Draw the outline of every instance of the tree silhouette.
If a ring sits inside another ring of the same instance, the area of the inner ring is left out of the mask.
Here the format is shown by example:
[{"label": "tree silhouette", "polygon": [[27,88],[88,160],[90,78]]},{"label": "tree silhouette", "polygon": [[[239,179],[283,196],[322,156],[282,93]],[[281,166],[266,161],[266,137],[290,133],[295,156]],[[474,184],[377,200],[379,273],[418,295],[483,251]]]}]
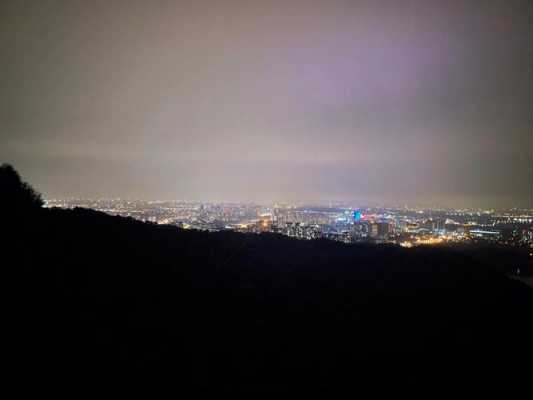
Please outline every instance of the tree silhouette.
[{"label": "tree silhouette", "polygon": [[37,209],[43,206],[43,201],[39,193],[36,192],[30,185],[23,181],[17,171],[9,164],[2,164],[0,167],[0,209],[5,213],[15,212],[17,215],[18,213]]}]

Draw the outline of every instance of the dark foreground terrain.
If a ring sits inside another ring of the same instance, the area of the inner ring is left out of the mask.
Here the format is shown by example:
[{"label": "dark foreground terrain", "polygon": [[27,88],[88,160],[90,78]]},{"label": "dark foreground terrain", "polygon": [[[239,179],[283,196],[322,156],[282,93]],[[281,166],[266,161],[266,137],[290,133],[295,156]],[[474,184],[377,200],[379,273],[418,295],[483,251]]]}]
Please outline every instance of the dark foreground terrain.
[{"label": "dark foreground terrain", "polygon": [[347,390],[355,392],[365,389],[416,387],[439,391],[444,388],[528,387],[531,378],[533,289],[505,276],[519,265],[528,266],[528,253],[494,248],[467,249],[374,247],[350,246],[328,241],[299,241],[276,235],[246,235],[225,232],[209,233],[153,225],[82,209],[69,210],[43,209],[29,188],[11,180],[12,171],[2,170],[2,272],[8,310],[3,331],[8,331],[4,361],[14,377],[31,386],[42,380],[53,386],[75,381],[79,388],[97,385],[104,380],[130,376],[130,386],[139,375],[172,383],[176,392],[189,388],[226,391]]}]

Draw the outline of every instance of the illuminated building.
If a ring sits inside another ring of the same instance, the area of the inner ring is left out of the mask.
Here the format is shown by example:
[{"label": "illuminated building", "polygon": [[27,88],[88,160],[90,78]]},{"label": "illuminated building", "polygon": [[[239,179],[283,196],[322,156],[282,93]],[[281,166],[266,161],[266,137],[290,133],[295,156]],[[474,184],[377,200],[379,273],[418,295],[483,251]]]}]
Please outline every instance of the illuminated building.
[{"label": "illuminated building", "polygon": [[387,221],[381,221],[376,224],[377,226],[377,236],[381,238],[387,238],[391,231],[391,227],[389,222]]},{"label": "illuminated building", "polygon": [[377,223],[372,222],[372,223],[369,224],[369,236],[373,238],[377,238],[379,235],[379,228]]}]

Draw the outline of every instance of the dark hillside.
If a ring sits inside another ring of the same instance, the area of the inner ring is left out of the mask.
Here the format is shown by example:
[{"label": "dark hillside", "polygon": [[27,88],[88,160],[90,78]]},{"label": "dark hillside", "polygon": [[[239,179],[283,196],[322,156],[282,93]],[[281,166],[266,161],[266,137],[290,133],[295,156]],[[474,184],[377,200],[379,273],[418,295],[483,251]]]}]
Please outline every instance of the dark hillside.
[{"label": "dark hillside", "polygon": [[208,233],[147,224],[83,209],[65,210],[40,208],[39,201],[8,200],[14,189],[2,190],[3,202],[15,209],[2,208],[2,267],[8,302],[9,362],[16,375],[30,381],[43,376],[94,383],[106,376],[140,374],[172,379],[177,389],[192,388],[234,391],[282,391],[290,389],[332,390],[342,388],[353,390],[383,385],[393,388],[414,385],[428,387],[505,386],[530,379],[533,291],[522,283],[506,278],[508,272],[527,261],[527,255],[513,250],[489,248],[463,249],[350,246],[328,241],[299,241],[276,235],[246,235],[226,232]]}]

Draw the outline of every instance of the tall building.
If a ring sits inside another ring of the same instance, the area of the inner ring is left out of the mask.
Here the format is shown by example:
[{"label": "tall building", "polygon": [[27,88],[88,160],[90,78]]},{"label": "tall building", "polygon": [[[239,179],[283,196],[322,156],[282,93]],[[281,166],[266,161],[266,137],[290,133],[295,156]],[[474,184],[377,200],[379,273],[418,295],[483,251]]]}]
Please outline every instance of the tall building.
[{"label": "tall building", "polygon": [[391,229],[390,224],[388,221],[381,221],[376,224],[377,226],[377,236],[384,239],[388,237],[390,233]]},{"label": "tall building", "polygon": [[369,237],[370,235],[371,229],[371,225],[369,221],[365,221],[361,220],[359,222],[355,222],[352,228],[352,236],[354,241],[358,241]]},{"label": "tall building", "polygon": [[379,234],[379,228],[378,223],[373,222],[369,224],[369,236],[372,238],[378,238]]}]

